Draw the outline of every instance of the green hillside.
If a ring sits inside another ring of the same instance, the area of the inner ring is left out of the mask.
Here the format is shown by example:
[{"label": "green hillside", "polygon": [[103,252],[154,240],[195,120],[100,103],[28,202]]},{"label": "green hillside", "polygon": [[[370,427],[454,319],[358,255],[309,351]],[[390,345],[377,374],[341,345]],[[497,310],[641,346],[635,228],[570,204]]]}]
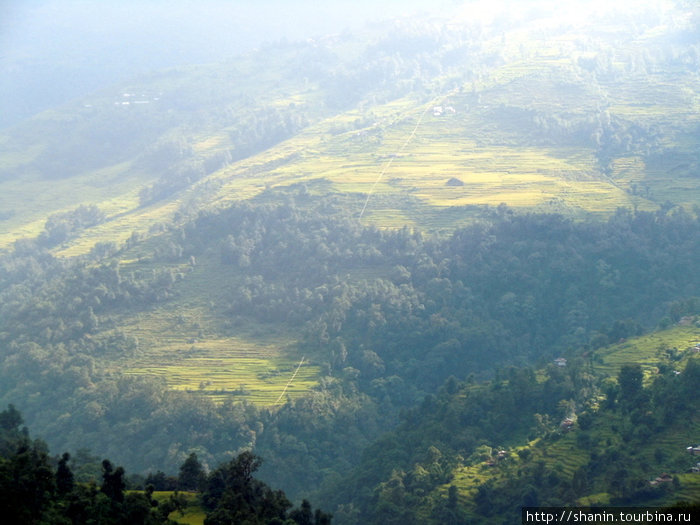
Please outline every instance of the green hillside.
[{"label": "green hillside", "polygon": [[[698,204],[697,72],[638,49],[655,49],[671,29],[659,27],[628,35],[612,54],[602,40],[583,43],[569,27],[552,29],[558,38],[541,34],[526,24],[511,33],[464,40],[471,28],[446,25],[440,37],[408,25],[389,35],[348,36],[264,49],[223,65],[190,67],[156,73],[41,115],[4,134],[0,141],[0,243],[7,247],[18,238],[44,235],[53,253],[60,257],[82,255],[152,235],[166,224],[182,224],[201,210],[219,209],[263,195],[275,188],[300,187],[312,196],[347,195],[346,212],[366,224],[443,231],[468,224],[503,202],[513,209],[564,214],[578,218],[610,216],[618,207],[652,210],[662,206]],[[256,403],[275,401],[302,355],[284,350],[300,337],[293,328],[273,338],[249,336],[260,329],[246,328],[244,338],[225,331],[220,312],[208,310],[206,297],[221,289],[219,266],[203,261],[196,268],[183,263],[172,270],[189,273],[178,300],[157,311],[123,315],[116,322],[118,332],[138,339],[149,355],[128,362],[129,373],[162,376],[173,388],[204,391],[219,398],[224,391],[249,392]],[[307,362],[289,393],[295,395],[312,385],[319,370]],[[134,251],[125,251],[119,266],[124,272],[146,269]],[[74,219],[79,206],[96,206],[100,217],[87,223]],[[402,46],[425,36],[437,39],[420,52]],[[365,77],[348,73],[361,62]]]},{"label": "green hillside", "polygon": [[[694,325],[680,326],[631,339],[625,344],[638,350],[633,356],[620,345],[600,348],[587,361],[578,359],[563,366],[552,364],[536,372],[510,370],[503,378],[479,386],[448,381],[437,396],[405,418],[394,432],[372,445],[372,456],[401,458],[389,473],[381,463],[367,459],[350,475],[351,487],[333,487],[342,496],[356,492],[354,503],[371,523],[396,521],[432,523],[498,522],[515,523],[520,519],[520,506],[671,506],[678,502],[697,503],[700,495],[700,475],[692,470],[698,460],[685,449],[696,443],[700,425],[694,392],[698,381],[698,344],[700,333],[696,317]],[[635,393],[653,412],[630,405],[619,369],[613,374],[595,364],[601,357],[633,371],[640,362],[653,367],[653,373]],[[490,438],[480,439],[470,417],[481,404],[513,419],[505,422],[492,412],[479,424],[495,419],[498,425]],[[616,400],[609,392],[611,383],[622,387]],[[566,392],[567,381],[575,382],[577,391]],[[358,486],[370,482],[371,492],[363,491]],[[659,341],[670,353],[660,353],[657,345]],[[555,410],[545,411],[547,401]],[[665,474],[669,480],[656,481]]]},{"label": "green hillside", "polygon": [[[618,206],[652,210],[668,202],[689,208],[698,203],[698,69],[686,66],[694,48],[672,39],[687,30],[684,26],[640,27],[630,34],[624,26],[605,28],[621,39],[610,49],[603,34],[584,40],[578,31],[562,25],[542,32],[535,21],[524,21],[508,34],[481,28],[479,38],[470,39],[476,28],[458,23],[422,30],[408,24],[391,33],[327,38],[303,44],[273,46],[222,65],[190,67],[156,73],[33,118],[0,136],[0,242],[6,246],[17,238],[40,234],[49,215],[72,210],[81,204],[98,206],[105,216],[101,223],[74,233],[56,249],[62,256],[86,253],[98,242],[124,242],[130,235],[204,208],[219,207],[260,194],[266,188],[304,183],[313,192],[358,194],[365,202],[356,213],[375,225],[394,227],[452,228],[473,218],[474,207],[504,203],[517,208],[562,212],[578,216],[611,214]],[[416,49],[412,42],[425,40],[424,49]]]},{"label": "green hillside", "polygon": [[[651,492],[645,504],[671,505],[678,501],[696,502],[700,496],[700,478],[688,473],[695,464],[693,457],[686,452],[687,447],[695,443],[700,427],[696,409],[692,407],[688,415],[675,422],[671,417],[652,430],[639,428],[640,423],[634,420],[632,429],[626,413],[611,414],[599,407],[593,413],[593,425],[574,425],[573,429],[551,439],[538,440],[515,447],[507,459],[526,469],[542,463],[545,471],[557,473],[566,479],[573,480],[577,470],[593,459],[589,442],[603,444],[619,450],[634,447],[630,453],[635,466],[628,469],[645,481],[651,481],[663,473],[668,473],[680,480],[675,490]],[[598,350],[593,355],[593,362],[600,358],[615,363],[616,369],[593,365],[593,370],[604,377],[617,377],[621,366],[642,364],[653,369],[647,382],[650,386],[659,374],[681,374],[691,359],[697,361],[696,346],[700,340],[699,326],[682,326],[632,339],[623,346],[617,345]],[[590,493],[577,494],[578,498],[568,503],[584,506],[609,505],[616,495],[598,491],[606,482],[589,488]],[[487,483],[490,478],[497,485],[507,484],[513,468],[497,465],[496,469],[487,467],[479,485]],[[521,459],[523,450],[530,450],[526,462]],[[462,489],[458,470],[455,477],[457,487]],[[649,432],[637,443],[634,438],[645,432]],[[473,495],[479,487],[472,484],[471,489]],[[635,348],[634,353],[628,352],[625,348]],[[466,507],[474,503],[467,498]]]},{"label": "green hillside", "polygon": [[[0,407],[13,404],[55,454],[70,451],[76,473],[108,457],[134,474],[134,486],[173,475],[194,452],[209,473],[250,450],[262,458],[261,480],[284,490],[295,503],[307,498],[334,515],[334,524],[511,523],[520,505],[698,503],[700,480],[686,447],[697,442],[700,290],[697,256],[700,251],[700,34],[693,5],[681,2],[667,9],[641,7],[634,14],[563,21],[543,10],[516,11],[487,23],[465,14],[448,20],[400,19],[359,32],[268,45],[220,64],[195,65],[150,73],[40,114],[0,134]],[[673,480],[649,484],[666,472]]]}]

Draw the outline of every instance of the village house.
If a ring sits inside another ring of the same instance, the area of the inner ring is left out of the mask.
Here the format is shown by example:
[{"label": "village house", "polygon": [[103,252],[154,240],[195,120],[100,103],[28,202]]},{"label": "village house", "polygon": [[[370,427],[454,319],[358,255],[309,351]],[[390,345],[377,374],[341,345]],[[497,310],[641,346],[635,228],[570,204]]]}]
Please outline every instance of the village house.
[{"label": "village house", "polygon": [[567,432],[573,428],[574,424],[574,420],[570,418],[565,418],[560,424],[559,426],[562,431]]},{"label": "village house", "polygon": [[433,116],[437,116],[435,117],[441,116],[446,113],[451,114],[456,114],[456,111],[454,107],[450,106],[434,106],[433,109]]},{"label": "village house", "polygon": [[649,481],[650,486],[656,486],[673,481],[673,477],[669,474],[668,473],[664,473],[657,477],[653,480]]},{"label": "village house", "polygon": [[692,446],[688,446],[686,450],[692,455],[696,455],[700,454],[700,445],[690,445]]}]

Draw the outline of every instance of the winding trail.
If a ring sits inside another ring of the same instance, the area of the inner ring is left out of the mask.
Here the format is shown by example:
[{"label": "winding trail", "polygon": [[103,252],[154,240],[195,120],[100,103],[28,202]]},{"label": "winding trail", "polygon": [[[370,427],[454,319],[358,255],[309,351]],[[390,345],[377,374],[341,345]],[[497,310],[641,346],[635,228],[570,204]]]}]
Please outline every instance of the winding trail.
[{"label": "winding trail", "polygon": [[381,171],[371,188],[358,218],[361,219],[364,213],[370,199],[377,185],[381,180],[386,172],[393,162],[396,157],[402,152],[414,137],[424,117],[428,110],[432,105],[428,104],[420,116],[415,126],[409,136],[398,151],[393,155]]},{"label": "winding trail", "polygon": [[305,359],[305,356],[302,356],[301,360],[298,365],[292,376],[287,383],[284,388],[282,392],[278,398],[275,403],[275,405],[279,404],[280,400],[282,399],[286,392],[288,388],[292,383],[295,378]]},{"label": "winding trail", "polygon": [[367,207],[369,201],[377,185],[381,180],[388,169],[392,164],[395,158],[404,151],[404,150],[414,137],[421,124],[423,119],[427,112],[437,104],[457,92],[459,88],[457,88],[446,94],[439,96],[426,105],[411,133],[399,149],[390,159],[381,171],[370,189],[364,204],[358,218],[362,219],[364,213]]}]

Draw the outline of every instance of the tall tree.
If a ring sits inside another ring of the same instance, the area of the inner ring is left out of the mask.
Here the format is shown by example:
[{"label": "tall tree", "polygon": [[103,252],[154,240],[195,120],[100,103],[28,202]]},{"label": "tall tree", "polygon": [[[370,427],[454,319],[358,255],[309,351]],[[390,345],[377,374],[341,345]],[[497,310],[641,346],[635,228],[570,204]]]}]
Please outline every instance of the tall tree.
[{"label": "tall tree", "polygon": [[621,367],[618,376],[618,381],[620,388],[620,401],[631,404],[637,399],[642,391],[642,387],[643,373],[640,365],[636,364],[626,364]]},{"label": "tall tree", "polygon": [[201,490],[206,479],[206,474],[203,467],[197,457],[196,453],[192,452],[181,466],[180,469],[178,479],[178,488],[182,490],[195,491]]},{"label": "tall tree", "polygon": [[101,487],[101,492],[108,496],[112,500],[120,503],[124,501],[124,491],[126,487],[124,477],[125,471],[121,466],[114,469],[112,463],[106,459],[102,461],[103,475],[103,483]]},{"label": "tall tree", "polygon": [[56,485],[59,495],[64,495],[70,493],[74,487],[74,477],[73,473],[68,465],[68,461],[70,460],[70,454],[66,452],[62,456],[58,463],[56,474]]}]

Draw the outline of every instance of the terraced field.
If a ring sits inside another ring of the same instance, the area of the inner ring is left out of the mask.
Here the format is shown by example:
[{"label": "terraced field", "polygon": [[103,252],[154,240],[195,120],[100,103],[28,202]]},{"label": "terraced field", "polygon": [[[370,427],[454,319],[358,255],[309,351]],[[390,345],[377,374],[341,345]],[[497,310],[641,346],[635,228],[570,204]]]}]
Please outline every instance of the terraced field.
[{"label": "terraced field", "polygon": [[297,361],[296,356],[285,350],[285,341],[252,341],[235,337],[201,341],[196,339],[178,342],[163,342],[159,345],[150,346],[147,357],[128,361],[124,369],[127,374],[143,374],[164,378],[170,388],[199,393],[219,402],[232,398],[242,399],[260,406],[274,405],[303,395],[316,385],[320,370],[318,366],[309,363],[303,356]]},{"label": "terraced field", "polygon": [[[293,348],[294,339],[289,335],[250,334],[248,328],[247,333],[227,336],[212,331],[213,317],[201,309],[181,308],[174,310],[157,310],[126,319],[120,325],[120,334],[138,340],[138,349],[130,356],[119,361],[119,369],[128,374],[162,377],[170,388],[204,395],[218,402],[233,398],[248,401],[261,406],[273,405],[304,394],[316,385],[320,372],[320,368]],[[109,369],[117,364],[109,360],[105,365]]]},{"label": "terraced field", "polygon": [[657,365],[665,360],[667,363],[670,355],[679,369],[685,366],[685,361],[694,355],[690,348],[695,346],[700,340],[700,328],[693,325],[686,326],[676,326],[671,329],[653,332],[647,335],[631,339],[596,351],[593,360],[593,366],[596,371],[611,376],[616,376],[621,366],[628,363],[636,363],[642,365],[647,377],[654,372]]},{"label": "terraced field", "polygon": [[[446,500],[450,485],[457,487],[460,506],[468,513],[474,509],[474,499],[480,486],[490,481],[497,487],[513,477],[513,472],[524,464],[515,452],[522,449],[529,450],[528,464],[544,463],[547,472],[555,472],[563,478],[571,480],[578,469],[590,460],[590,452],[577,444],[577,432],[581,431],[576,429],[553,441],[542,442],[539,438],[509,450],[506,457],[499,461],[486,461],[482,458],[470,458],[465,465],[454,470],[452,481],[435,489],[434,499]],[[623,364],[638,363],[643,366],[647,380],[657,370],[656,366],[663,362],[673,363],[681,370],[689,359],[697,359],[697,353],[692,349],[700,340],[700,327],[685,323],[597,350],[592,360],[595,371],[612,377],[616,376]],[[657,504],[672,504],[679,499],[695,501],[700,493],[700,475],[685,472],[692,463],[692,458],[686,458],[685,448],[689,445],[697,442],[697,433],[700,417],[696,415],[691,421],[678,422],[646,443],[643,449],[635,452],[636,460],[641,464],[654,464],[654,457],[660,454],[669,459],[668,471],[674,471],[673,475],[680,483],[679,488],[668,496],[668,500]],[[592,435],[599,444],[606,443],[608,447],[623,448],[626,444],[619,431],[624,419],[620,413],[606,412]],[[583,506],[607,505],[610,501],[610,493],[592,494],[578,500],[577,504]],[[649,472],[650,480],[663,472]],[[598,450],[597,446],[589,450]]]},{"label": "terraced field", "polygon": [[[650,209],[655,206],[641,197],[631,196],[619,182],[601,179],[592,153],[585,149],[528,147],[479,143],[486,115],[470,115],[466,104],[460,105],[457,97],[440,97],[454,104],[455,114],[433,115],[432,105],[416,108],[407,99],[401,106],[395,102],[377,113],[386,116],[384,123],[367,129],[331,136],[321,134],[324,124],[282,144],[274,150],[233,165],[212,177],[220,186],[212,202],[222,205],[233,200],[252,197],[266,188],[320,180],[330,182],[329,191],[369,195],[365,212],[368,220],[385,227],[399,227],[408,224],[424,226],[432,214],[446,208],[461,208],[465,215],[469,206],[508,204],[514,207],[581,213],[609,214],[619,207],[637,206],[641,209]],[[383,198],[393,196],[393,207],[387,207]],[[415,202],[421,203],[425,217],[413,207]],[[265,171],[265,185],[258,177]],[[401,117],[394,116],[397,109],[402,110]]]},{"label": "terraced field", "polygon": [[[636,70],[621,59],[636,46],[653,46],[658,33],[645,34],[612,57],[609,74],[588,78],[578,62],[595,60],[597,53],[581,45],[581,35],[570,29],[549,40],[537,33],[517,32],[482,44],[500,56],[500,64],[483,67],[477,75],[457,69],[434,77],[428,89],[379,103],[366,101],[344,110],[322,109],[325,94],[319,84],[301,82],[294,74],[287,85],[272,73],[273,65],[288,73],[300,59],[290,50],[259,59],[249,55],[221,71],[200,66],[167,72],[127,87],[130,91],[165,92],[159,104],[143,105],[144,115],[118,113],[109,94],[94,95],[85,105],[61,109],[37,119],[30,135],[55,130],[64,119],[75,123],[79,131],[99,123],[101,113],[125,126],[154,118],[164,131],[132,158],[56,178],[38,172],[33,163],[60,139],[52,135],[42,140],[0,136],[0,170],[24,172],[21,178],[0,178],[0,248],[23,236],[37,236],[50,213],[69,210],[80,204],[96,204],[108,219],[55,249],[61,257],[87,253],[97,242],[123,243],[134,231],[147,235],[150,228],[201,208],[218,207],[259,195],[269,188],[326,181],[319,193],[350,194],[367,203],[356,211],[364,220],[384,227],[414,226],[429,229],[449,229],[471,220],[475,206],[507,204],[515,208],[566,213],[575,217],[608,215],[620,207],[654,210],[667,201],[690,209],[700,201],[698,114],[697,76],[683,68]],[[162,200],[141,207],[138,193],[161,175],[144,168],[142,160],[170,140],[191,152],[190,161],[209,163],[208,175]],[[232,163],[230,154],[238,148],[236,123],[265,108],[283,112],[292,107],[305,108],[310,122],[287,139]],[[229,115],[211,124],[188,127],[164,109],[180,111],[198,101],[212,112]],[[357,55],[357,41],[344,51]],[[201,85],[207,85],[208,95],[202,101]],[[609,148],[602,161],[600,149]]]},{"label": "terraced field", "polygon": [[[219,403],[227,399],[245,400],[260,406],[271,406],[301,396],[316,385],[320,376],[320,368],[295,345],[299,334],[283,332],[279,326],[257,326],[248,320],[244,326],[235,325],[225,314],[212,308],[210,301],[225,296],[231,282],[237,278],[234,270],[211,260],[203,260],[194,269],[187,267],[175,267],[186,276],[176,284],[176,297],[155,309],[136,313],[127,312],[117,321],[119,336],[138,342],[135,350],[117,361],[108,355],[103,364],[108,370],[118,366],[120,371],[130,374],[163,378],[170,388],[201,394]],[[144,269],[148,264],[127,261],[123,266],[125,272],[137,268]],[[97,337],[108,337],[115,334],[115,330],[106,330]]]}]

